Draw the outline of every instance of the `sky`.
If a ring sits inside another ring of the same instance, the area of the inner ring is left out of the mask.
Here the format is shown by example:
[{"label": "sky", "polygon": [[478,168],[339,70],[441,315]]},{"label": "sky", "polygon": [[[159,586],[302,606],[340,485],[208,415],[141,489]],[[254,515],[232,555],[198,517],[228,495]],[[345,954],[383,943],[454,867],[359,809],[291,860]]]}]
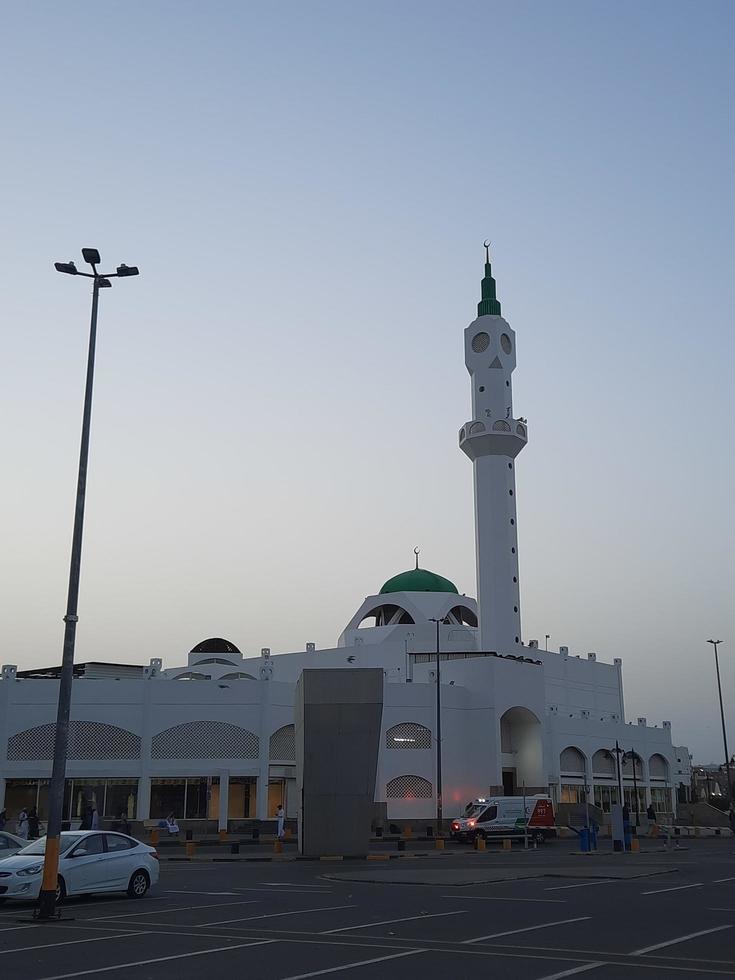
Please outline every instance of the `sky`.
[{"label": "sky", "polygon": [[333,644],[363,599],[422,554],[422,562],[471,595],[475,588],[471,465],[457,447],[457,430],[469,416],[470,385],[463,361],[463,328],[474,318],[487,237],[504,314],[517,332],[514,412],[529,419],[529,444],[516,465],[523,635],[608,661],[622,656],[628,719],[672,720],[676,744],[688,744],[697,761],[723,760],[712,649],[705,640],[718,638],[731,748],[735,748],[735,644],[733,478],[733,62],[734,6],[725,2],[475,2],[314,0],[310,2],[4,2],[0,166],[0,315],[2,341],[0,531],[0,660],[24,668],[60,662],[89,318],[87,282],[54,273],[53,261],[81,260],[80,247],[97,246],[107,267],[137,263],[142,274],[102,293],[76,658],[176,665],[205,636],[225,636],[249,655]]}]

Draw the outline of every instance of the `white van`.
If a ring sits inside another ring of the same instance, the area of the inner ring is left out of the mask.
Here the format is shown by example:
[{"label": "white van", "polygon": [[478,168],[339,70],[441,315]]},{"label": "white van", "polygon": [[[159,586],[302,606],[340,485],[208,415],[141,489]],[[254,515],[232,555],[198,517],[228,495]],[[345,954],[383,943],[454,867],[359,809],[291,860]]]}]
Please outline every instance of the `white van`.
[{"label": "white van", "polygon": [[539,844],[555,834],[553,803],[549,795],[538,794],[526,796],[502,796],[475,800],[468,805],[463,816],[454,819],[451,824],[450,833],[453,838],[461,840],[473,840],[477,836],[484,838],[514,834],[522,834],[527,830],[530,839]]}]

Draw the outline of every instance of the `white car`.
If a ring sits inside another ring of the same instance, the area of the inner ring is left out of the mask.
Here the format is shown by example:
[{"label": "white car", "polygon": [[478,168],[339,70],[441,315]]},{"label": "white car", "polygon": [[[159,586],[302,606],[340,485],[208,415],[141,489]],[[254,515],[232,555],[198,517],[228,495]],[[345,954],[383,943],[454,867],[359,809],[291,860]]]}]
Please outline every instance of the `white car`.
[{"label": "white car", "polygon": [[0,860],[10,856],[28,845],[27,840],[6,831],[0,831]]},{"label": "white car", "polygon": [[[142,898],[159,877],[159,859],[155,849],[123,833],[92,831],[71,831],[61,833],[57,901],[61,901],[67,896],[101,892],[125,891],[131,898]],[[45,837],[31,843],[11,857],[0,861],[0,900],[11,899],[33,900],[38,897],[41,885],[46,841]]]}]

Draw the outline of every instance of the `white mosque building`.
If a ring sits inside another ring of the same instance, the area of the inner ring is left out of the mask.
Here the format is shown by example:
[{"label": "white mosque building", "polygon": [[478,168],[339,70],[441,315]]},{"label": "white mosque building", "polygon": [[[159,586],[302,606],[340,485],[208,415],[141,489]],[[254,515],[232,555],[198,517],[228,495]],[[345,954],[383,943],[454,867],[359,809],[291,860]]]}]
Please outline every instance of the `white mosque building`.
[{"label": "white mosque building", "polygon": [[[627,754],[619,756],[624,797],[633,811],[652,802],[659,814],[675,811],[677,786],[689,783],[689,754],[672,744],[670,722],[626,721],[620,658],[605,664],[592,652],[546,651],[534,640],[522,641],[515,494],[515,459],[528,442],[528,423],[513,414],[511,375],[516,365],[516,335],[502,315],[487,254],[478,315],[464,331],[465,361],[471,380],[472,416],[459,430],[459,448],[472,460],[476,535],[477,600],[461,595],[450,580],[418,566],[393,577],[363,601],[333,647],[273,655],[267,648],[254,657],[242,654],[232,642],[214,637],[195,646],[183,666],[166,668],[154,657],[148,667],[98,662],[76,665],[64,815],[73,820],[90,801],[105,818],[157,819],[173,811],[179,819],[216,821],[221,829],[272,817],[282,800],[290,817],[297,812],[294,734],[295,686],[304,668],[384,668],[384,706],[375,802],[384,803],[389,820],[427,821],[437,813],[437,720],[441,731],[441,800],[445,817],[453,817],[473,798],[495,794],[550,792],[557,803],[595,802],[606,813],[619,797],[616,745]],[[21,671],[6,664],[0,682],[0,805],[11,818],[23,806],[37,805],[42,818],[46,815],[60,669]]]}]

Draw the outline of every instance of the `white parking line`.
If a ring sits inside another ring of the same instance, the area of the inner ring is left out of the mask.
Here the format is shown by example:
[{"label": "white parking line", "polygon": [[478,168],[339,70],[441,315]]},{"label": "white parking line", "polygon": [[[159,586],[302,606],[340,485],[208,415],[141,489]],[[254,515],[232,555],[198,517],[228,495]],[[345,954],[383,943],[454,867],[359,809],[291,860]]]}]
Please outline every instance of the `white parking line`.
[{"label": "white parking line", "polygon": [[500,896],[484,896],[460,894],[462,895],[443,895],[442,898],[447,899],[454,899],[460,901],[473,900],[532,903],[559,904],[566,904],[566,900],[562,899],[545,899],[523,898]]},{"label": "white parking line", "polygon": [[298,975],[293,975],[284,979],[286,980],[307,980],[310,978],[320,976],[331,973],[354,969],[365,965],[369,965],[385,961],[418,954],[426,951],[421,949],[414,949],[399,953],[367,960],[349,963],[342,966],[333,967]]},{"label": "white parking line", "polygon": [[40,978],[40,980],[68,980],[75,977],[126,969],[130,967],[135,967],[205,955],[210,955],[218,952],[274,943],[276,940],[266,939],[208,949],[133,962],[119,963],[108,966]]},{"label": "white parking line", "polygon": [[650,895],[692,888],[697,887],[702,887],[705,883],[693,883],[693,884],[677,886],[666,888],[642,892],[641,895]]},{"label": "white parking line", "polygon": [[367,923],[357,925],[347,926],[321,932],[320,935],[329,935],[342,932],[346,932],[388,924],[398,923],[408,921],[461,914],[467,914],[467,910],[453,911],[423,915],[417,915],[406,917]]},{"label": "white parking line", "polygon": [[7,949],[0,950],[0,955],[28,951],[32,951],[69,945],[93,942],[100,942],[113,939],[121,939],[133,936],[149,934],[147,931],[140,931],[132,932],[128,931],[119,933],[115,935],[89,938],[85,939],[71,940],[54,943]]},{"label": "white parking line", "polygon": [[732,928],[732,924],[727,924],[689,934],[633,951],[630,955],[641,955],[687,941],[691,939]]},{"label": "white parking line", "polygon": [[224,925],[239,922],[244,922],[283,916],[301,914],[306,914],[312,912],[317,912],[347,908],[356,908],[356,905],[339,905],[330,907],[312,908],[299,910],[265,914],[227,920],[219,920],[214,923],[205,923],[200,926],[202,928],[210,928],[214,926]]},{"label": "white parking line", "polygon": [[281,891],[268,888],[258,887],[237,886],[237,893],[244,891],[253,891],[261,893],[274,894],[294,894],[298,893],[319,895],[324,894],[329,894],[332,889],[323,889],[315,890],[309,887],[305,888],[289,888]]},{"label": "white parking line", "polygon": [[486,940],[532,931],[575,922],[588,920],[592,916],[582,916],[564,920],[559,920],[552,922],[510,930],[500,932],[479,937],[463,941],[463,944],[473,944],[482,942]]},{"label": "white parking line", "polygon": [[604,963],[593,962],[582,966],[559,972],[539,978],[537,980],[561,980],[564,978],[592,970],[605,965]]},{"label": "white parking line", "polygon": [[605,884],[618,883],[620,879],[602,879],[587,882],[561,886],[554,886],[545,888],[544,890],[561,890],[575,888],[586,887]]},{"label": "white parking line", "polygon": [[713,883],[721,883],[726,882],[735,881],[735,877],[728,877],[726,878],[720,879],[716,879]]},{"label": "white parking line", "polygon": [[205,895],[203,896],[237,896],[239,892],[231,891],[208,891],[184,890],[177,890],[167,889],[165,894]]},{"label": "white parking line", "polygon": [[[179,911],[226,907],[249,904],[256,904],[258,900],[245,900],[232,903],[214,903],[183,907],[177,907],[161,909],[151,912],[147,911],[143,914],[149,915],[162,914]],[[128,917],[141,916],[141,910],[135,912],[118,914],[114,915],[89,917],[88,921],[98,921]]]}]

